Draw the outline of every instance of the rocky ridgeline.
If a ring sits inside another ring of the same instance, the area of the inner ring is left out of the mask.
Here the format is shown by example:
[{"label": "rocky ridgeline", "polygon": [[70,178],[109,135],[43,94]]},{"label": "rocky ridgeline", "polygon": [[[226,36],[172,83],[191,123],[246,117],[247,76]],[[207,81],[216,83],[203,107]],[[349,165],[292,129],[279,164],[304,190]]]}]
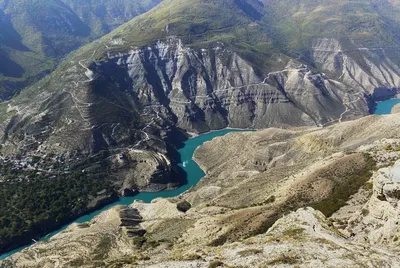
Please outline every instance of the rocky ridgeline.
[{"label": "rocky ridgeline", "polygon": [[[397,172],[400,162],[391,162],[400,158],[399,114],[393,114],[385,117],[373,116],[322,128],[284,129],[271,129],[250,133],[232,133],[206,143],[195,152],[195,159],[206,172],[206,177],[184,194],[172,199],[157,198],[150,203],[136,202],[129,206],[119,206],[103,212],[89,223],[73,226],[44,243],[39,243],[13,256],[0,264],[13,267],[53,267],[57,263],[68,267],[77,263],[82,267],[90,267],[94,262],[98,266],[111,266],[117,263],[126,267],[207,267],[211,265],[242,266],[246,267],[269,266],[286,267],[293,264],[302,267],[362,267],[366,263],[371,267],[395,267],[400,264],[398,256],[399,222]],[[239,143],[242,150],[236,150]]]},{"label": "rocky ridgeline", "polygon": [[[170,37],[164,42],[158,42],[156,46],[144,49],[133,50],[125,54],[107,52],[108,60],[102,64],[108,69],[114,66],[124,72],[126,78],[131,79],[133,89],[138,95],[140,100],[146,105],[168,104],[168,109],[178,118],[176,123],[179,127],[192,131],[201,132],[225,127],[248,128],[262,128],[274,126],[288,126],[323,124],[340,119],[342,113],[346,112],[346,117],[357,116],[368,113],[368,108],[364,95],[375,85],[371,84],[363,91],[359,91],[355,85],[358,81],[353,81],[350,85],[341,81],[331,80],[329,76],[314,73],[304,65],[295,60],[288,61],[285,69],[260,75],[256,71],[251,64],[223,44],[211,49],[196,50],[184,45],[181,40],[175,37]],[[104,73],[101,65],[97,65],[95,72]],[[148,79],[141,79],[145,73],[149,74]],[[386,80],[378,83],[387,84]],[[346,73],[348,69],[342,69]]]}]

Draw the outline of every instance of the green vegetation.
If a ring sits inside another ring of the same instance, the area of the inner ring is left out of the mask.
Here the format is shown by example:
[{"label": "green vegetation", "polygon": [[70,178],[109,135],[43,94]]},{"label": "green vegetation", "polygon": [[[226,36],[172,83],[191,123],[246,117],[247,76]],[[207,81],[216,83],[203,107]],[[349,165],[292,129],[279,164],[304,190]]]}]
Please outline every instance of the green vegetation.
[{"label": "green vegetation", "polygon": [[186,213],[191,207],[191,205],[188,201],[184,200],[180,202],[177,205],[177,209],[182,212]]},{"label": "green vegetation", "polygon": [[208,267],[211,268],[223,267],[224,265],[224,263],[222,261],[218,260],[214,260],[210,262]]},{"label": "green vegetation", "polygon": [[0,0],[0,27],[2,31],[0,35],[0,59],[2,63],[0,67],[0,99],[6,99],[14,94],[27,85],[31,84],[52,71],[63,57],[78,47],[104,35],[116,27],[128,21],[134,17],[150,9],[160,2],[157,0],[136,1],[126,0],[113,0],[109,1],[103,0],[98,1],[92,0],[85,1],[81,0],[63,0],[59,1],[49,0],[18,0],[8,1]]},{"label": "green vegetation", "polygon": [[304,232],[305,229],[303,228],[296,228],[294,229],[289,229],[284,231],[283,234],[283,235],[295,238],[296,237],[300,235]]},{"label": "green vegetation", "polygon": [[391,146],[390,144],[386,146],[385,149],[387,151],[392,151],[393,149],[392,144]]},{"label": "green vegetation", "polygon": [[[2,209],[0,211],[0,251],[4,251],[16,246],[15,241],[22,241],[29,242],[31,238],[38,238],[38,236],[43,235],[52,230],[57,226],[61,226],[72,219],[88,211],[88,205],[95,198],[99,197],[111,199],[112,196],[116,197],[110,178],[110,172],[107,163],[101,160],[97,162],[102,157],[101,154],[78,165],[76,165],[77,169],[66,172],[61,172],[56,176],[49,177],[46,173],[42,172],[13,170],[9,165],[3,165],[0,169],[6,182],[0,182],[0,205]],[[98,167],[89,172],[83,173],[81,167],[88,167],[93,165]]]},{"label": "green vegetation", "polygon": [[292,265],[297,263],[298,261],[298,257],[294,255],[283,255],[281,256],[276,258],[268,262],[268,265],[287,264]]},{"label": "green vegetation", "polygon": [[365,189],[369,191],[372,191],[373,187],[373,183],[371,182],[369,182],[365,184]]},{"label": "green vegetation", "polygon": [[369,214],[369,210],[368,209],[364,209],[364,207],[361,212],[361,213],[364,217],[368,215]]},{"label": "green vegetation", "polygon": [[209,246],[220,246],[226,243],[228,239],[228,234],[223,234],[221,235],[209,243]]},{"label": "green vegetation", "polygon": [[112,238],[105,236],[106,237],[102,237],[95,250],[94,249],[94,254],[93,259],[96,260],[104,260],[104,259],[110,250],[112,246]]},{"label": "green vegetation", "polygon": [[69,263],[67,264],[71,267],[82,267],[80,266],[84,265],[84,259],[81,257],[73,260]]},{"label": "green vegetation", "polygon": [[385,149],[387,151],[393,151],[397,152],[400,151],[400,146],[394,147],[390,144],[386,146]]},{"label": "green vegetation", "polygon": [[242,257],[245,257],[254,255],[263,253],[263,250],[261,249],[249,248],[251,249],[248,249],[238,252],[238,255]]},{"label": "green vegetation", "polygon": [[275,202],[276,198],[274,195],[271,195],[270,197],[263,202],[255,203],[251,205],[252,207],[259,206],[263,206],[269,204],[271,204]]},{"label": "green vegetation", "polygon": [[373,172],[376,168],[376,163],[374,159],[367,154],[364,154],[364,159],[365,163],[362,169],[355,169],[345,177],[340,179],[342,181],[334,182],[336,186],[334,186],[330,195],[326,198],[320,201],[310,205],[315,209],[320,210],[324,215],[328,217],[332,215],[337,210],[345,205],[351,195],[355,194],[371,177]]}]

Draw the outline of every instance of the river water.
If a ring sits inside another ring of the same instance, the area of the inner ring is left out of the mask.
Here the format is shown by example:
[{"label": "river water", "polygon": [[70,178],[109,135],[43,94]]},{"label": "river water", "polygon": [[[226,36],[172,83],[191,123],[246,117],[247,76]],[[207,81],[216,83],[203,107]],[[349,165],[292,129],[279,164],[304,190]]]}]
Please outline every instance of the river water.
[{"label": "river water", "polygon": [[[246,130],[228,129],[210,132],[190,139],[185,142],[183,148],[179,150],[179,155],[180,153],[182,163],[177,164],[187,173],[188,183],[174,190],[149,193],[140,193],[132,197],[126,197],[120,198],[120,200],[91,213],[83,216],[73,222],[81,223],[89,221],[102,212],[116,205],[129,205],[135,200],[141,200],[147,203],[151,202],[154,198],[165,198],[177,196],[181,194],[197,183],[205,174],[200,168],[192,159],[195,149],[207,141],[209,141],[216,137],[222,136],[228,133],[233,132],[244,131]],[[384,101],[378,103],[376,108],[375,113],[380,115],[385,114],[390,114],[394,106],[400,103],[400,99],[392,99]],[[0,260],[1,260],[13,254],[22,250],[30,245],[25,246],[6,253],[0,256]],[[68,224],[44,237],[40,241],[45,240],[66,229],[69,224]]]},{"label": "river water", "polygon": [[400,103],[400,99],[396,98],[395,99],[391,99],[387,100],[377,103],[377,105],[376,109],[374,113],[377,114],[381,115],[386,114],[390,114],[392,110],[392,109],[395,105]]},{"label": "river water", "polygon": [[[178,196],[189,189],[189,188],[198,183],[201,178],[205,175],[201,168],[192,160],[194,152],[198,146],[202,145],[204,142],[212,140],[213,138],[225,135],[231,132],[239,132],[247,130],[229,129],[225,129],[223,130],[210,132],[190,139],[185,142],[183,147],[178,151],[180,155],[182,163],[177,164],[187,173],[187,184],[184,185],[174,190],[165,191],[148,193],[140,193],[132,197],[124,197],[119,199],[119,201],[112,203],[100,209],[81,217],[73,222],[81,223],[89,221],[102,212],[116,205],[129,205],[135,200],[141,200],[147,203],[151,202],[154,198],[165,198]],[[0,260],[4,259],[11,255],[24,249],[31,245],[26,245],[4,254],[0,256]],[[39,241],[43,241],[66,229],[69,224],[68,224],[40,239]]]}]

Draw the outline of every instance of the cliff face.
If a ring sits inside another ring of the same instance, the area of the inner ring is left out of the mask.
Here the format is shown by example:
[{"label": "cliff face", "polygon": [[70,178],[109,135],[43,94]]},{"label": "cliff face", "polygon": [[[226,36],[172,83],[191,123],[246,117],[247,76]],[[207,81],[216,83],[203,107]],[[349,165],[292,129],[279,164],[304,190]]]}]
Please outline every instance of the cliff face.
[{"label": "cliff face", "polygon": [[[224,127],[247,128],[263,128],[273,126],[277,126],[323,124],[340,117],[347,107],[343,104],[347,89],[344,84],[336,83],[321,75],[312,73],[307,67],[293,61],[289,61],[285,69],[267,74],[257,74],[252,65],[234,52],[222,46],[206,49],[196,50],[184,46],[179,39],[171,38],[167,43],[159,42],[155,47],[142,50],[136,50],[124,55],[110,56],[107,64],[115,64],[124,71],[131,80],[131,87],[137,95],[140,102],[145,105],[153,105],[160,104],[166,107],[176,118],[176,125],[190,131],[203,132]],[[360,109],[360,113],[366,113],[367,109],[364,100],[360,99],[355,105]]]},{"label": "cliff face", "polygon": [[[197,185],[179,197],[168,199],[160,198],[148,204],[137,201],[128,207],[119,206],[106,211],[90,222],[83,224],[74,224],[45,243],[39,243],[0,263],[5,267],[78,266],[82,267],[123,265],[127,267],[206,267],[210,265],[249,266],[279,266],[295,265],[302,267],[348,266],[361,267],[367,262],[372,267],[389,267],[399,265],[398,250],[398,179],[397,172],[399,163],[390,162],[400,158],[400,137],[398,133],[399,113],[384,117],[372,116],[323,128],[269,129],[253,133],[232,133],[206,143],[195,152],[196,160],[206,172],[206,177]],[[190,203],[185,213],[178,209],[181,202]]]},{"label": "cliff face", "polygon": [[[296,2],[283,0],[253,1],[164,0],[157,7],[114,30],[109,34],[69,55],[55,71],[8,102],[0,104],[0,135],[2,139],[1,152],[11,171],[18,168],[21,173],[11,179],[24,181],[27,172],[33,179],[39,169],[44,181],[60,174],[92,177],[92,172],[108,179],[123,193],[130,194],[134,190],[156,190],[177,185],[168,157],[173,156],[186,131],[199,133],[227,127],[260,129],[270,127],[284,128],[295,127],[324,127],[370,114],[371,95],[384,98],[396,91],[399,83],[399,48],[396,30],[400,24],[388,10],[382,14],[381,5],[393,5],[387,2],[374,6],[375,1],[352,2],[327,0],[323,3],[306,0]],[[262,139],[248,145],[255,159],[241,158],[241,165],[251,168],[250,172],[243,174],[240,169],[225,169],[236,174],[223,172],[223,163],[211,179],[216,181],[216,185],[202,189],[200,194],[189,195],[190,202],[201,205],[208,198],[232,208],[240,208],[273,202],[271,190],[259,186],[256,177],[249,180],[259,193],[258,197],[243,193],[241,189],[224,180],[232,177],[235,181],[234,185],[241,185],[243,179],[276,167],[281,168],[270,172],[278,179],[287,178],[289,171],[298,172],[308,164],[325,157],[325,153],[346,142],[346,132],[338,126],[339,134],[322,129],[317,136],[303,137],[295,130],[278,132],[279,142],[269,143]],[[276,184],[291,195],[284,195],[277,210],[272,210],[266,214],[259,210],[249,212],[256,220],[249,230],[262,229],[266,218],[275,220],[282,213],[281,209],[295,209],[294,200],[301,197],[288,190],[292,186],[307,198],[305,205],[311,199],[319,200],[328,194],[320,189],[335,189],[340,175],[316,186],[323,194],[310,197],[305,190],[322,174],[315,172],[299,185]],[[240,233],[242,238],[253,233],[239,228],[247,225],[247,216],[233,213],[231,218],[239,218],[231,231],[216,225],[213,235],[204,232],[208,242],[235,241],[235,233]],[[348,183],[352,170],[346,164],[346,160],[362,170],[367,164],[361,154],[346,156],[342,154],[326,160],[335,168],[346,167],[340,170]],[[366,138],[376,139],[376,125],[363,132]],[[235,150],[217,149],[235,154],[244,144],[236,140]],[[253,149],[257,142],[268,144],[257,151]],[[331,140],[325,140],[322,134],[329,134]],[[126,19],[120,9],[116,14]],[[106,8],[107,15],[113,13],[111,8]],[[364,123],[372,126],[375,119]],[[303,148],[299,154],[294,152],[299,147]],[[291,163],[292,167],[287,169],[285,163]]]},{"label": "cliff face", "polygon": [[[399,68],[386,54],[385,49],[371,49],[354,46],[354,50],[343,50],[338,41],[334,39],[318,39],[312,48],[315,64],[323,69],[320,73],[294,59],[284,57],[280,59],[284,68],[273,72],[261,73],[249,62],[223,44],[208,49],[194,49],[182,44],[181,40],[175,37],[170,37],[164,42],[159,41],[154,47],[134,50],[124,54],[112,52],[115,47],[105,51],[107,58],[93,66],[93,71],[100,80],[118,70],[118,77],[111,77],[112,83],[121,84],[133,93],[140,105],[151,108],[164,107],[174,119],[174,124],[186,130],[200,132],[226,127],[247,128],[262,128],[274,126],[287,126],[320,125],[368,114],[368,96],[380,90],[396,88],[400,81],[398,73]],[[125,45],[123,39],[109,41],[106,47],[112,47],[112,44]]]},{"label": "cliff face", "polygon": [[360,88],[370,93],[379,88],[396,88],[400,85],[400,80],[398,63],[393,62],[391,58],[399,54],[399,49],[392,47],[366,47],[353,41],[344,48],[337,39],[320,38],[314,40],[311,50],[313,59],[318,66],[331,77],[333,77],[354,88]]}]

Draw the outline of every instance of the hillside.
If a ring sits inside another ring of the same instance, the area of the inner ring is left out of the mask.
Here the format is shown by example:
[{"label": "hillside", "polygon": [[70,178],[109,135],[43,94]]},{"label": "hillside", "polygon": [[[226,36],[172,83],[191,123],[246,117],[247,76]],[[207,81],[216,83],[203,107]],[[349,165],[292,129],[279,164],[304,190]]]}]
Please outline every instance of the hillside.
[{"label": "hillside", "polygon": [[[399,215],[398,208],[398,178],[400,138],[398,132],[400,113],[386,116],[371,116],[354,121],[344,122],[325,128],[268,129],[250,133],[231,133],[206,143],[195,151],[195,158],[207,174],[198,185],[176,198],[160,198],[148,204],[137,201],[129,206],[117,206],[104,212],[88,223],[72,225],[46,242],[37,244],[2,262],[3,267],[38,267],[59,265],[70,267],[208,267],[224,266],[245,267],[287,267],[291,265],[301,267],[363,267],[366,262],[371,267],[391,267],[399,265],[398,250]],[[189,211],[183,212],[178,209],[183,200],[191,205]]]},{"label": "hillside", "polygon": [[0,40],[0,58],[3,63],[0,68],[0,100],[5,100],[17,93],[23,87],[32,83],[53,71],[56,66],[63,57],[80,46],[100,37],[122,24],[154,7],[159,1],[107,1],[53,0],[49,1],[37,0],[32,1],[18,0],[1,0],[0,5],[0,23],[1,27]]},{"label": "hillside", "polygon": [[[14,237],[7,237],[2,244],[4,250],[14,246],[15,238],[23,239],[25,234],[40,226],[38,233],[43,233],[55,226],[88,210],[98,198],[109,202],[116,192],[120,193],[171,188],[181,183],[175,175],[176,153],[187,132],[201,133],[226,127],[260,129],[266,128],[323,127],[368,115],[373,109],[377,93],[383,99],[395,95],[400,81],[397,5],[392,1],[324,1],[192,0],[165,0],[156,7],[124,24],[103,37],[73,52],[48,76],[24,90],[10,101],[0,104],[0,129],[4,170],[3,187],[19,193],[23,197],[15,199],[5,210],[3,226],[15,226],[10,228]],[[41,217],[32,220],[32,210],[25,210],[21,215],[14,211],[34,198],[23,191],[27,186],[42,190],[39,199]],[[66,183],[65,202],[45,202],[50,195],[53,199],[52,187],[59,189],[61,183]],[[74,213],[68,213],[70,203],[74,204]],[[75,187],[84,187],[77,196]],[[361,166],[363,158],[358,154],[357,158]],[[84,182],[84,186],[77,186],[77,181]],[[52,220],[42,228],[41,223]],[[3,193],[3,201],[10,197]],[[292,161],[301,161],[300,156]]]}]

